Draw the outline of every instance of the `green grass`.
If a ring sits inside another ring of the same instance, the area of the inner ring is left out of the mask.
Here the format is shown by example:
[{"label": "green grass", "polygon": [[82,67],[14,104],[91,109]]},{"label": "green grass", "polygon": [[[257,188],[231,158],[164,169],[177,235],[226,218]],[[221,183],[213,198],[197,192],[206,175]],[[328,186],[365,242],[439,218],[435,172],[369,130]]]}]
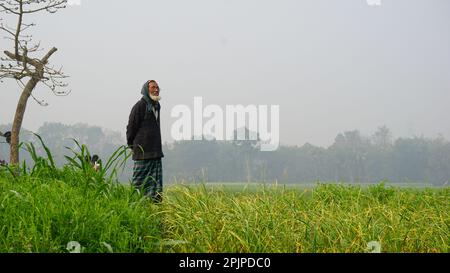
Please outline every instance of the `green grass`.
[{"label": "green grass", "polygon": [[365,188],[341,185],[319,185],[312,189],[287,189],[281,186],[262,187],[248,191],[229,190],[224,187],[188,186],[171,186],[166,188],[163,205],[155,205],[126,185],[112,184],[107,187],[87,186],[79,176],[62,171],[63,180],[42,178],[25,175],[16,180],[4,175],[0,179],[0,252],[67,252],[67,242],[78,241],[85,252],[108,252],[107,243],[116,252],[364,252],[369,241],[379,241],[383,252],[448,252],[449,240],[449,189],[402,189],[388,188],[382,185]]},{"label": "green grass", "polygon": [[423,189],[413,188],[394,188],[383,184],[368,186],[352,186],[340,184],[318,184],[314,187],[306,187],[263,185],[240,186],[180,185],[165,187],[163,204],[155,205],[128,185],[121,184],[114,180],[115,169],[121,167],[114,163],[121,153],[112,156],[100,173],[95,172],[83,161],[86,151],[81,145],[81,154],[76,153],[62,169],[55,167],[48,151],[47,158],[40,157],[29,147],[36,163],[31,169],[22,166],[19,177],[13,177],[14,170],[0,169],[0,252],[68,252],[67,243],[74,241],[80,243],[82,252],[277,252],[365,252],[370,241],[380,242],[382,252],[449,252],[449,206],[450,188]]},{"label": "green grass", "polygon": [[110,244],[116,252],[132,252],[154,251],[158,250],[151,244],[159,241],[160,233],[158,211],[144,199],[133,193],[129,188],[122,186],[111,187],[108,191],[97,191],[93,188],[86,189],[75,181],[69,181],[34,179],[30,177],[25,177],[16,182],[4,179],[0,180],[0,252],[67,252],[66,246],[69,241],[77,241],[84,247],[87,252],[106,252],[107,250],[102,242]]}]

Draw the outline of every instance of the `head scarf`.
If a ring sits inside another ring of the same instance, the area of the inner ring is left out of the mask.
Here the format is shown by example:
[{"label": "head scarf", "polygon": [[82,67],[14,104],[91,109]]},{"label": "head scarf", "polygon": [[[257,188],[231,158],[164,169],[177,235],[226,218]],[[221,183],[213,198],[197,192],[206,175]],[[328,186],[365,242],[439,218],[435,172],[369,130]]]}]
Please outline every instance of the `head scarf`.
[{"label": "head scarf", "polygon": [[152,107],[154,107],[156,111],[158,111],[160,110],[160,106],[159,102],[154,101],[150,98],[149,94],[149,90],[148,88],[150,80],[143,85],[143,86],[141,90],[141,94],[143,95],[143,99],[145,100],[147,108],[146,108],[148,112],[152,111]]}]

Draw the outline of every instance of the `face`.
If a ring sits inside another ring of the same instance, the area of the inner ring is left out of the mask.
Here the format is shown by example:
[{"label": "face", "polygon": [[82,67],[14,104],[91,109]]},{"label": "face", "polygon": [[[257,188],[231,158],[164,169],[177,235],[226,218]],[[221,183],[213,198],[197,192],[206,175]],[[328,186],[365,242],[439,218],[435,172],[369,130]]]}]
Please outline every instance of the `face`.
[{"label": "face", "polygon": [[159,90],[160,92],[158,84],[155,82],[150,82],[149,85],[149,93],[154,96],[159,96]]}]

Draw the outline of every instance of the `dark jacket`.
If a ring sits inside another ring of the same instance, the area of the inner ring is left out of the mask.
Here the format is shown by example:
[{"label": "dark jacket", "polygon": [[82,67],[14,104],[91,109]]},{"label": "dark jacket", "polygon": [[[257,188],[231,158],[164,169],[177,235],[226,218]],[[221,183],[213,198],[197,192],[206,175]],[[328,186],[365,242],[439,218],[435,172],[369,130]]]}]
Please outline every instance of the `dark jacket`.
[{"label": "dark jacket", "polygon": [[155,159],[164,157],[162,150],[160,123],[160,112],[158,108],[158,117],[157,119],[152,111],[147,111],[146,101],[142,97],[133,107],[130,114],[126,133],[128,146],[132,148],[133,152],[133,160]]}]

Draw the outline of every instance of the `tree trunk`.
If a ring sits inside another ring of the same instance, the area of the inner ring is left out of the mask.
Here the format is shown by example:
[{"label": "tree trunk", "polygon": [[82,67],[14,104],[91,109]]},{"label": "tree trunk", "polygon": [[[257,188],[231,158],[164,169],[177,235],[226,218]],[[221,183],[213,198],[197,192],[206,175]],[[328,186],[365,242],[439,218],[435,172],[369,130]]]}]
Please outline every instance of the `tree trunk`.
[{"label": "tree trunk", "polygon": [[14,119],[11,133],[10,154],[10,164],[15,165],[19,165],[19,136],[28,99],[30,96],[33,90],[39,81],[38,79],[32,78],[27,82],[24,88],[20,97],[16,110]]}]

